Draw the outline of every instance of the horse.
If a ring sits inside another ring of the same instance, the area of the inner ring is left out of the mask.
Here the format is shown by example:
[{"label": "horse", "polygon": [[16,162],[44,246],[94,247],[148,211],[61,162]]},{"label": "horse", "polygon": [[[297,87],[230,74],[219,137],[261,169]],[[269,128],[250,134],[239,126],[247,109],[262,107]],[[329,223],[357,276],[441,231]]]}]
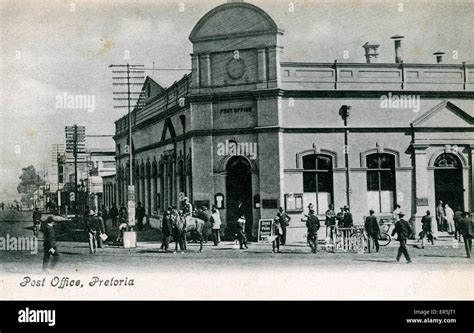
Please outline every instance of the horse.
[{"label": "horse", "polygon": [[205,221],[195,217],[180,215],[172,215],[173,227],[173,238],[175,242],[175,252],[177,252],[179,243],[181,251],[185,251],[187,249],[186,242],[186,237],[187,233],[195,233],[200,244],[199,252],[201,253],[203,249],[203,242],[204,238],[203,236],[206,228]]}]

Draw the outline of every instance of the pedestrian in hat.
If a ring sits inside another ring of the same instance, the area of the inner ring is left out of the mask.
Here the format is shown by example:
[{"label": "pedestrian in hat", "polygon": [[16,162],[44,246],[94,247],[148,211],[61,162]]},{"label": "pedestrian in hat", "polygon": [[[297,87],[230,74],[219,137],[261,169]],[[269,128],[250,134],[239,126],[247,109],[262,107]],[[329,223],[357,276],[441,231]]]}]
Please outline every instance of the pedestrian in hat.
[{"label": "pedestrian in hat", "polygon": [[135,213],[135,218],[137,222],[138,229],[139,231],[143,229],[143,219],[145,218],[146,214],[144,206],[142,206],[141,202],[138,202],[137,205]]},{"label": "pedestrian in hat", "polygon": [[333,237],[333,229],[336,223],[336,214],[334,210],[334,205],[329,203],[328,208],[328,209],[325,213],[325,218],[326,234],[326,238],[330,237],[329,238],[331,241]]},{"label": "pedestrian in hat", "polygon": [[[98,223],[98,229],[96,234],[97,240],[98,248],[102,248],[103,246],[103,244],[107,238],[106,235],[106,224],[102,214],[102,212],[100,209],[96,218]],[[104,237],[104,240],[101,238]]]},{"label": "pedestrian in hat", "polygon": [[288,227],[291,220],[291,217],[286,213],[282,207],[280,207],[279,210],[280,217],[280,221],[282,232],[282,234],[280,240],[280,245],[285,245],[286,243],[286,239],[287,227]]},{"label": "pedestrian in hat", "polygon": [[[56,244],[56,238],[54,228],[53,216],[49,216],[42,224],[41,230],[43,234],[44,240],[43,246],[44,250],[43,263],[43,270],[47,270],[49,267],[54,268],[58,262],[59,256]],[[50,267],[49,263],[51,256],[53,260]]]},{"label": "pedestrian in hat", "polygon": [[273,233],[275,237],[275,238],[272,243],[272,251],[273,253],[278,252],[276,253],[281,253],[280,248],[280,244],[281,238],[283,234],[282,223],[282,217],[280,211],[274,219],[273,226]]},{"label": "pedestrian in hat", "polygon": [[320,222],[313,209],[311,209],[310,208],[308,217],[306,222],[307,232],[307,240],[312,252],[312,253],[316,253],[318,251],[317,246],[318,240],[318,236],[317,234],[320,227]]},{"label": "pedestrian in hat", "polygon": [[427,237],[428,241],[432,243],[433,246],[434,244],[434,238],[432,234],[432,221],[431,212],[427,209],[425,217],[424,215],[421,221],[422,225],[422,230],[419,235],[422,245],[421,243],[421,248],[424,248],[424,238]]},{"label": "pedestrian in hat", "polygon": [[393,223],[395,223],[399,220],[399,216],[398,215],[401,211],[401,207],[398,203],[395,207],[395,209],[392,214],[392,220],[396,222]]},{"label": "pedestrian in hat", "polygon": [[349,228],[353,227],[353,218],[348,206],[346,204],[344,207],[344,216],[343,218],[344,222],[344,226],[345,228]]},{"label": "pedestrian in hat", "polygon": [[90,210],[88,215],[86,219],[86,229],[88,234],[89,244],[90,254],[92,254],[96,253],[97,247],[97,233],[98,233],[100,229],[98,220],[95,216],[95,212],[92,210]]},{"label": "pedestrian in hat", "polygon": [[371,210],[369,212],[369,216],[366,217],[365,224],[364,226],[368,237],[368,252],[371,253],[371,241],[374,244],[376,252],[379,252],[379,244],[378,239],[380,234],[380,230],[377,218],[378,217],[374,216],[374,212],[375,211]]},{"label": "pedestrian in hat", "polygon": [[245,209],[242,202],[240,200],[238,203],[238,217],[236,225],[237,231],[237,237],[240,247],[240,249],[244,249],[242,248],[248,249],[247,243],[246,230],[246,225],[247,223],[245,215]]},{"label": "pedestrian in hat", "polygon": [[112,220],[112,225],[113,227],[117,227],[118,225],[117,218],[119,214],[118,209],[115,203],[113,203],[113,204],[109,211],[109,214]]},{"label": "pedestrian in hat", "polygon": [[402,218],[406,215],[400,211],[398,214],[399,219],[397,223],[396,221],[395,227],[392,233],[392,237],[396,233],[398,237],[398,240],[400,244],[398,250],[396,260],[399,261],[402,254],[405,256],[407,263],[411,263],[411,259],[406,246],[407,240],[412,231],[407,221]]},{"label": "pedestrian in hat", "polygon": [[443,201],[439,200],[437,205],[436,208],[436,218],[438,227],[438,231],[444,231],[444,226],[446,218],[445,211],[443,205]]},{"label": "pedestrian in hat", "polygon": [[33,232],[35,237],[38,237],[38,232],[40,228],[41,223],[41,219],[42,213],[40,212],[38,207],[37,206],[33,212],[33,217],[32,215],[33,221]]},{"label": "pedestrian in hat", "polygon": [[470,217],[468,212],[464,212],[463,217],[460,223],[460,232],[462,233],[464,241],[466,254],[466,257],[470,259],[471,258],[472,246],[472,240],[474,236],[474,222],[471,217]]},{"label": "pedestrian in hat", "polygon": [[220,234],[221,220],[220,213],[215,204],[212,208],[212,214],[210,220],[211,225],[212,229],[214,244],[214,246],[218,246],[218,245],[220,241]]},{"label": "pedestrian in hat", "polygon": [[168,207],[165,213],[163,218],[161,232],[162,230],[162,242],[161,249],[165,251],[168,251],[169,247],[170,239],[173,228],[173,223],[171,215],[172,209],[172,207]]}]

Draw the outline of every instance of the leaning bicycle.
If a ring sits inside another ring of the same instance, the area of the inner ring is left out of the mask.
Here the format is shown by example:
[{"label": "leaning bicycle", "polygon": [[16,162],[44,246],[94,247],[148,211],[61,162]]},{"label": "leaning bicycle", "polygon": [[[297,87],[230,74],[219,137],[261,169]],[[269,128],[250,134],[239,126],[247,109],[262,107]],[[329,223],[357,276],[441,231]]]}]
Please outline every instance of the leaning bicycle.
[{"label": "leaning bicycle", "polygon": [[[364,229],[360,229],[362,228],[357,228],[352,232],[350,236],[355,250],[359,251],[362,249],[360,248],[365,248],[369,244],[368,240],[368,236]],[[382,231],[378,234],[378,241],[379,245],[384,247],[389,245],[392,239],[392,238],[388,232]]]}]

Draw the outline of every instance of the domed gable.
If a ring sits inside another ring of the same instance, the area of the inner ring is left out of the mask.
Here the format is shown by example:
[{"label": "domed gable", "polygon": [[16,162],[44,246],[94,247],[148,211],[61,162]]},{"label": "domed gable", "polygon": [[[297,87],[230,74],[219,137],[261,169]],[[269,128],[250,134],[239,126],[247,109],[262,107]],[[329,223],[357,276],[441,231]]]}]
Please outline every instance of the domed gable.
[{"label": "domed gable", "polygon": [[252,34],[269,33],[277,33],[281,32],[278,28],[274,20],[265,12],[261,9],[253,5],[246,3],[226,3],[215,8],[202,17],[196,25],[191,33],[189,38],[191,42],[195,42],[205,40],[222,38],[235,37]]}]

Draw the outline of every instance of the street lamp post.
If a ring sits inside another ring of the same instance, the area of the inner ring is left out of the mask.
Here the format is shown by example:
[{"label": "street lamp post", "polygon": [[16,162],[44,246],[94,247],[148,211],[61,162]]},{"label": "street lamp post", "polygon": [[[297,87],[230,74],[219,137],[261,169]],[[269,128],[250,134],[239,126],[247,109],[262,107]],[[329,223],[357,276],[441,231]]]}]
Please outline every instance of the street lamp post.
[{"label": "street lamp post", "polygon": [[339,116],[340,115],[344,122],[344,129],[345,127],[344,136],[344,155],[345,159],[346,177],[346,197],[347,205],[350,209],[350,182],[349,159],[349,154],[348,156],[349,150],[348,145],[349,135],[348,122],[347,122],[350,112],[351,106],[345,105],[344,105],[340,108],[339,112]]}]

